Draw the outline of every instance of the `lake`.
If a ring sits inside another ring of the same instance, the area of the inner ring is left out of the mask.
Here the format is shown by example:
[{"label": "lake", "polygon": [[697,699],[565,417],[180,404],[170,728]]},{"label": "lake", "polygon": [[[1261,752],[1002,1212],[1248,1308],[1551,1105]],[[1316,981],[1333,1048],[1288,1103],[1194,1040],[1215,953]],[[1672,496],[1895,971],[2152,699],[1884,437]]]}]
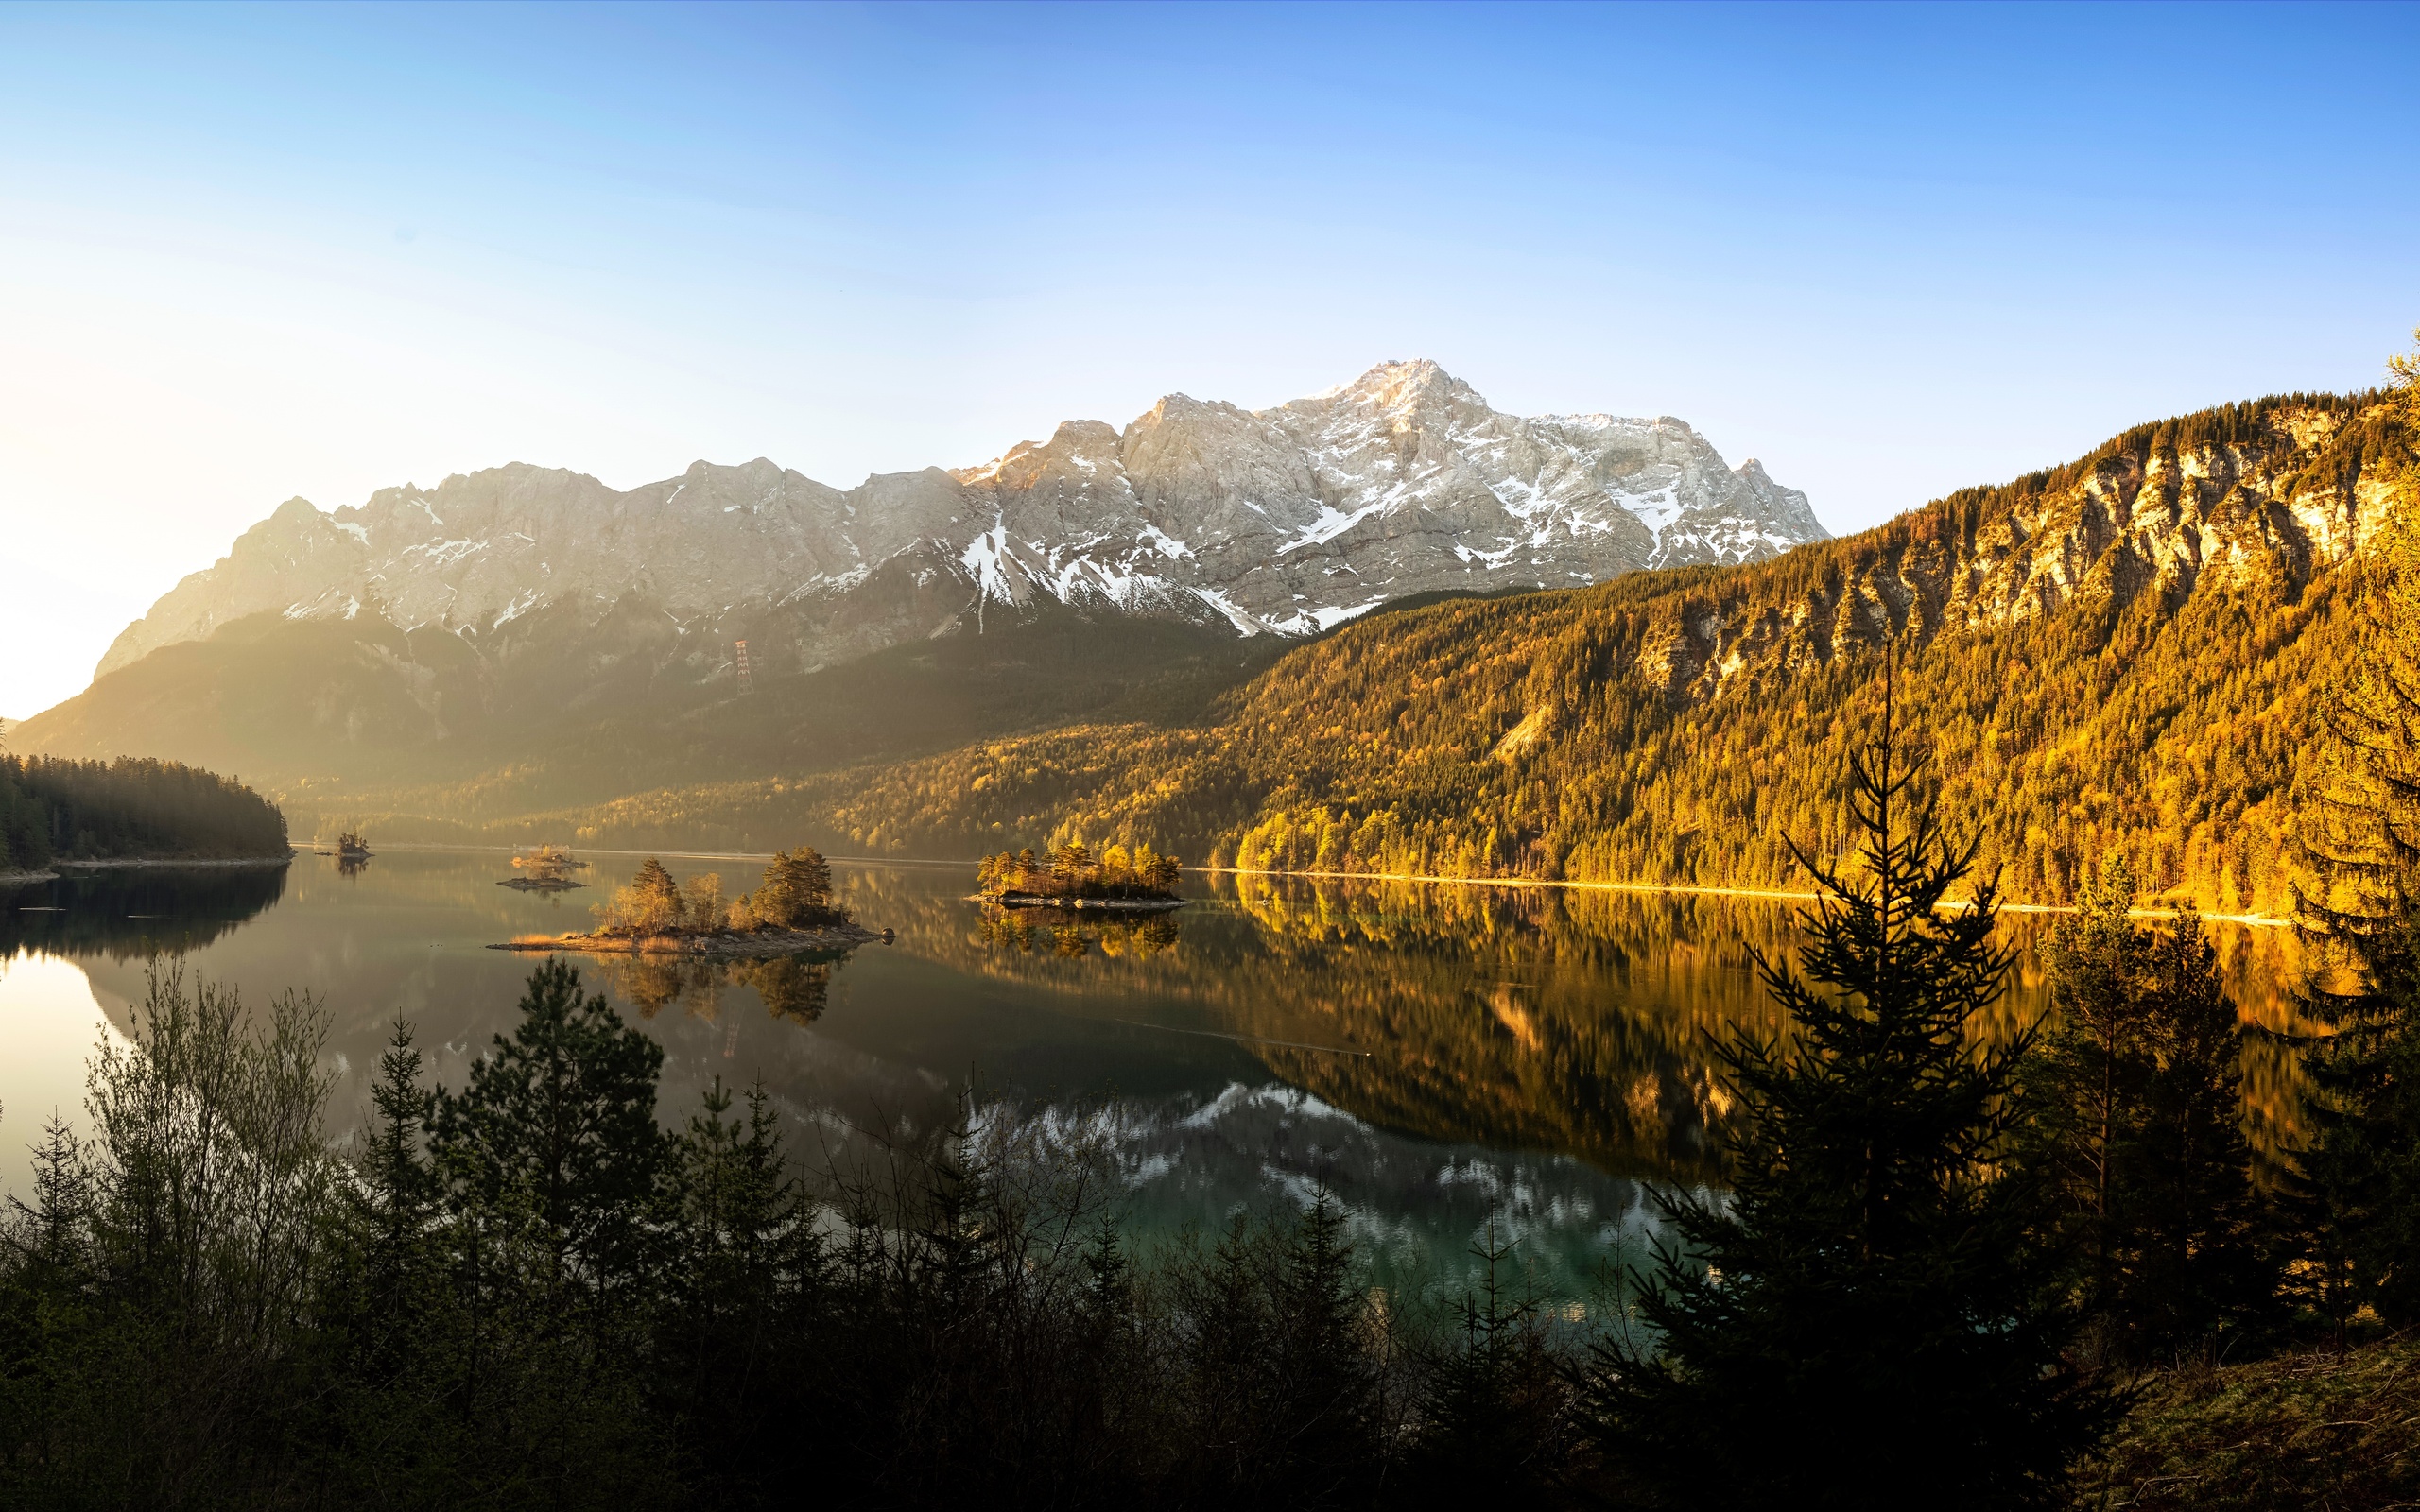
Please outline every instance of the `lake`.
[{"label": "lake", "polygon": [[[1106,1143],[1128,1191],[1130,1229],[1145,1237],[1220,1225],[1236,1209],[1282,1211],[1323,1181],[1346,1206],[1357,1240],[1385,1274],[1467,1273],[1470,1247],[1492,1219],[1545,1291],[1577,1297],[1602,1265],[1639,1261],[1656,1229],[1650,1191],[1716,1181],[1715,1133],[1729,1105],[1707,1054],[1711,1036],[1778,1027],[1754,973],[1754,956],[1786,957],[1802,903],[1757,898],[1434,884],[1189,875],[1189,906],[1153,921],[1061,923],[969,902],[972,867],[840,863],[835,880],[855,917],[896,941],[782,961],[713,964],[576,956],[584,976],[666,1047],[662,1115],[678,1126],[714,1080],[766,1086],[804,1154],[945,1126],[968,1097],[980,1116],[1080,1132]],[[29,1143],[52,1110],[79,1112],[84,1064],[99,1035],[122,1033],[153,960],[233,987],[258,1005],[289,989],[316,994],[332,1013],[333,1125],[349,1129],[367,1113],[369,1079],[396,1015],[411,1021],[440,1079],[458,1087],[469,1060],[510,1025],[533,958],[484,948],[515,936],[586,927],[591,903],[629,878],[641,856],[592,852],[586,888],[554,896],[511,891],[503,851],[384,850],[358,868],[306,854],[284,870],[144,868],[75,874],[0,894],[0,1184],[23,1190]],[[2289,931],[2212,925],[2237,1001],[2273,1021],[2295,959]],[[2048,1005],[2033,950],[2046,918],[2011,913],[2000,927],[2019,954],[2012,988],[1983,1032],[2011,1033]],[[2298,1097],[2291,1063],[2263,1050],[2246,1067],[2256,1141],[2273,1147]],[[716,869],[731,896],[755,885],[760,863],[666,855],[676,876]]]}]

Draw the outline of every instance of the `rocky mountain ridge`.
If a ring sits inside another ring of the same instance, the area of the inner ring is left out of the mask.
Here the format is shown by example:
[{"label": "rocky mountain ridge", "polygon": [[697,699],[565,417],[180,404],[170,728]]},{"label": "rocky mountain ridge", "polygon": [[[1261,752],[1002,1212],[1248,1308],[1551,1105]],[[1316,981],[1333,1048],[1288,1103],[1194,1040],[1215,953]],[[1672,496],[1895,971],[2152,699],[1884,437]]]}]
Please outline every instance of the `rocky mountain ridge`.
[{"label": "rocky mountain ridge", "polygon": [[845,492],[761,459],[735,467],[698,462],[681,476],[620,492],[583,473],[517,464],[377,492],[366,504],[325,512],[298,497],[246,532],[218,564],[185,578],[112,644],[96,676],[264,610],[300,619],[374,613],[407,630],[439,626],[476,642],[543,607],[576,604],[591,618],[628,599],[646,603],[686,631],[750,635],[759,663],[803,671],[1051,600],[1091,612],[1171,616],[1245,635],[1322,631],[1390,599],[1436,590],[1578,585],[1650,566],[1755,560],[1826,536],[1801,492],[1776,485],[1753,458],[1735,469],[1679,420],[1507,416],[1430,362],[1388,363],[1330,392],[1258,412],[1171,394],[1124,429],[1076,420],[980,467],[878,475]]},{"label": "rocky mountain ridge", "polygon": [[2200,591],[2254,590],[2290,603],[2319,576],[2347,559],[2404,499],[2400,438],[2387,404],[2295,394],[2130,430],[2082,459],[1997,489],[1970,489],[1829,548],[1801,575],[1766,574],[1669,599],[1638,647],[1634,670],[1662,684],[1676,701],[1703,702],[1758,671],[1828,662],[1838,648],[1908,635],[1922,644],[1945,630],[2021,624],[2097,602],[2120,611],[2149,593],[2170,614]]}]

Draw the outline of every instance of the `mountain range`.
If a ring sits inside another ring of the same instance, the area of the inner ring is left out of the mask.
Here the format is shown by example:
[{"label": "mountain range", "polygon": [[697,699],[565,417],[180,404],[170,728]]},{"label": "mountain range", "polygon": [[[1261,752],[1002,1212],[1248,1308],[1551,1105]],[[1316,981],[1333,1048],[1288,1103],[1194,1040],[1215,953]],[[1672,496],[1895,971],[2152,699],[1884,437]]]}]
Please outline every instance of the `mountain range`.
[{"label": "mountain range", "polygon": [[1641,567],[1758,559],[1825,535],[1802,493],[1776,485],[1753,458],[1735,469],[1679,420],[1505,415],[1430,362],[1387,363],[1327,393],[1257,412],[1170,394],[1125,427],[1075,420],[981,466],[876,475],[845,492],[761,458],[736,467],[698,462],[681,476],[618,492],[590,475],[518,463],[449,478],[431,490],[406,484],[330,513],[293,498],[239,538],[227,557],[181,582],[110,646],[96,677],[254,614],[348,619],[367,612],[406,631],[435,627],[475,643],[493,640],[533,612],[564,608],[594,623],[634,602],[712,644],[748,638],[756,670],[806,671],[1050,603],[1096,615],[1172,618],[1239,635],[1318,633],[1387,601],[1426,592],[1598,582]]}]

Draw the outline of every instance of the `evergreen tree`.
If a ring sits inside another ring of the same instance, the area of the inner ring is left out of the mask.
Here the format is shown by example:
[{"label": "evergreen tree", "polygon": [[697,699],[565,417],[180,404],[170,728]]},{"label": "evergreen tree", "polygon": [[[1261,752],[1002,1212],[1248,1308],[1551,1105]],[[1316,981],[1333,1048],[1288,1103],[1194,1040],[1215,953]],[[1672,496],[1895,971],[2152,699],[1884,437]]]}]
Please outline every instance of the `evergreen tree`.
[{"label": "evergreen tree", "polygon": [[457,1203],[468,1201],[491,1211],[525,1211],[535,1225],[544,1265],[541,1286],[558,1300],[605,1297],[636,1283],[646,1269],[667,1149],[655,1114],[656,1082],[664,1056],[660,1044],[624,1024],[603,995],[582,992],[579,971],[558,958],[532,972],[511,1039],[498,1034],[459,1094],[440,1092],[430,1123],[433,1152]]},{"label": "evergreen tree", "polygon": [[[610,902],[599,909],[605,930],[626,934],[649,935],[679,927],[686,917],[687,903],[679,885],[657,858],[650,856],[642,863],[630,884],[616,890]],[[705,920],[710,925],[717,920]]]},{"label": "evergreen tree", "polygon": [[73,1460],[63,1440],[75,1436],[76,1360],[93,1327],[99,1285],[89,1238],[94,1181],[85,1151],[71,1126],[55,1114],[35,1148],[33,1204],[13,1194],[9,1200],[9,1215],[0,1226],[0,1442],[10,1449],[0,1456],[0,1496],[16,1481],[8,1463],[22,1455],[40,1465]]},{"label": "evergreen tree", "polygon": [[379,1066],[379,1078],[372,1091],[374,1112],[356,1200],[368,1236],[367,1271],[372,1297],[395,1299],[419,1270],[434,1209],[437,1180],[421,1148],[433,1099],[421,1084],[424,1057],[414,1044],[411,1024],[398,1017]]},{"label": "evergreen tree", "polygon": [[1080,839],[1073,839],[1054,848],[1050,856],[1050,869],[1054,879],[1064,886],[1072,888],[1090,877],[1095,869],[1095,862],[1089,847]]},{"label": "evergreen tree", "polygon": [[1371,1363],[1363,1296],[1354,1284],[1355,1256],[1342,1211],[1323,1186],[1299,1220],[1282,1260],[1276,1285],[1278,1424],[1282,1436],[1274,1491],[1288,1505],[1303,1507],[1335,1504],[1377,1466],[1378,1383]]},{"label": "evergreen tree", "polygon": [[2129,1258],[2129,1184],[2145,1092],[2153,1070],[2135,959],[2139,938],[2129,919],[2136,888],[2127,858],[2113,852],[2083,891],[2076,912],[2054,926],[2042,953],[2053,985],[2055,1015],[2048,1029],[2021,1070],[2034,1119],[2020,1138],[2028,1163],[2064,1211],[2055,1232],[2076,1254],[2088,1308],[2107,1307]]},{"label": "evergreen tree", "polygon": [[1291,1224],[1262,1223],[1239,1212],[1205,1255],[1199,1251],[1174,1267],[1174,1299],[1184,1325],[1172,1351],[1183,1366],[1179,1413],[1189,1450],[1180,1475],[1199,1480],[1203,1500],[1312,1508],[1349,1503],[1372,1485],[1383,1463],[1381,1426],[1385,1406],[1364,1297],[1354,1284],[1356,1262],[1341,1211],[1323,1189]]},{"label": "evergreen tree", "polygon": [[1430,1367],[1422,1399],[1422,1425],[1409,1463],[1409,1499],[1418,1504],[1465,1506],[1481,1498],[1507,1494],[1535,1496],[1552,1489],[1567,1458],[1564,1431],[1568,1391],[1544,1329],[1536,1298],[1509,1294],[1502,1272],[1514,1254],[1491,1217],[1482,1240],[1472,1251],[1485,1267],[1478,1288],[1459,1300],[1454,1339]]},{"label": "evergreen tree", "polygon": [[1689,1507],[2048,1506],[2064,1503],[2068,1465],[2094,1443],[2112,1414],[2109,1400],[2062,1361],[2076,1320],[2050,1294],[2050,1259],[2032,1238],[2047,1214],[2038,1187],[1996,1174],[2015,1119],[2015,1067],[2028,1043],[1979,1049],[1968,1026],[2004,989],[2012,955],[1992,942],[1997,902],[1993,884],[1977,884],[1962,910],[1942,912],[1949,892],[1969,875],[1974,850],[1945,838],[1928,803],[1910,809],[1915,767],[1895,746],[1887,692],[1880,737],[1851,767],[1859,867],[1854,871],[1800,858],[1824,888],[1795,975],[1763,962],[1762,978],[1790,1015],[1795,1043],[1735,1038],[1720,1052],[1740,1112],[1730,1201],[1664,1200],[1680,1246],[1664,1247],[1637,1310],[1657,1339],[1605,1346],[1593,1392],[1601,1449],[1639,1482]]},{"label": "evergreen tree", "polygon": [[2021,1139],[2021,1164],[2054,1194],[2062,1211],[2052,1231],[2074,1254],[2079,1299],[2089,1314],[2093,1348],[2134,1363],[2156,1359],[2271,1320],[2276,1279],[2240,1124],[2240,1022],[2219,979],[2215,951],[2190,909],[2166,932],[2137,928],[2129,918],[2135,880],[2123,856],[2112,854],[2075,912],[2054,928],[2044,953],[2054,990],[2056,1021],[2023,1070],[2032,1120]]},{"label": "evergreen tree", "polygon": [[845,920],[845,912],[834,906],[831,871],[824,858],[811,847],[802,846],[791,850],[775,852],[757,888],[746,899],[754,917],[765,924],[783,929],[807,928]]},{"label": "evergreen tree", "polygon": [[[2397,1324],[2420,1318],[2420,528],[2408,513],[2392,519],[2367,547],[2355,650],[2325,706],[2329,761],[2306,824],[2302,849],[2314,875],[2295,895],[2296,921],[2322,970],[2348,973],[2349,983],[2314,979],[2303,1005],[2329,1032],[2306,1043],[2307,1059],[2323,1097],[2313,1115],[2318,1133],[2301,1158],[2298,1203],[2312,1264],[2325,1280],[2319,1299],[2340,1324],[2365,1302]],[[2420,424],[2420,362],[2406,357],[2395,367],[2406,404]]]},{"label": "evergreen tree", "polygon": [[785,1158],[776,1116],[762,1087],[750,1090],[743,1117],[731,1117],[735,1100],[717,1077],[674,1148],[673,1186],[677,1194],[673,1262],[666,1273],[658,1336],[666,1370],[658,1390],[701,1450],[699,1462],[707,1478],[730,1489],[750,1490],[782,1455],[772,1435],[794,1432],[801,1398],[799,1372],[775,1368],[784,1351],[813,1346],[808,1312],[821,1300],[830,1267],[810,1205]]},{"label": "evergreen tree", "polygon": [[2187,909],[2170,929],[2157,933],[2143,953],[2142,976],[2152,1062],[2139,1136],[2140,1167],[2133,1192],[2137,1258],[2121,1314],[2140,1354],[2148,1358],[2211,1340],[2259,1332],[2277,1324],[2279,1269],[2271,1221],[2251,1178],[2251,1152],[2242,1128],[2240,1061],[2244,1033],[2239,1012],[2222,989],[2216,953],[2196,914]]}]

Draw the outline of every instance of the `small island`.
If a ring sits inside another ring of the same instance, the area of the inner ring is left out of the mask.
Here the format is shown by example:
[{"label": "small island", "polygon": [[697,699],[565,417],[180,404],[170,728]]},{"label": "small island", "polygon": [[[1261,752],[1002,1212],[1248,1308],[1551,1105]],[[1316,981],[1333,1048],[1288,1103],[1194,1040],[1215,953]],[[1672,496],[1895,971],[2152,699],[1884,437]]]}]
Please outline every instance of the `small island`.
[{"label": "small island", "polygon": [[588,863],[575,859],[567,846],[542,844],[524,851],[516,850],[510,865],[524,874],[501,881],[496,885],[516,890],[551,893],[580,888],[587,885],[568,875],[575,870],[587,868]]},{"label": "small island", "polygon": [[369,859],[372,853],[369,849],[363,836],[359,832],[348,830],[340,833],[333,847],[323,846],[315,847],[315,853],[335,855],[341,860],[360,861]]},{"label": "small island", "polygon": [[599,922],[593,932],[520,937],[489,948],[523,952],[572,951],[585,954],[675,954],[713,958],[782,956],[808,950],[843,948],[890,936],[856,923],[834,899],[828,862],[810,847],[775,853],[756,890],[726,902],[719,874],[708,871],[679,882],[653,856],[646,859],[632,881],[593,910]]},{"label": "small island", "polygon": [[1155,852],[1146,844],[1132,850],[1113,843],[1097,855],[1079,839],[1056,847],[1046,858],[1038,858],[1031,849],[983,857],[978,867],[978,901],[1003,907],[1143,912],[1161,912],[1184,906],[1175,889],[1181,865],[1176,856]]}]

